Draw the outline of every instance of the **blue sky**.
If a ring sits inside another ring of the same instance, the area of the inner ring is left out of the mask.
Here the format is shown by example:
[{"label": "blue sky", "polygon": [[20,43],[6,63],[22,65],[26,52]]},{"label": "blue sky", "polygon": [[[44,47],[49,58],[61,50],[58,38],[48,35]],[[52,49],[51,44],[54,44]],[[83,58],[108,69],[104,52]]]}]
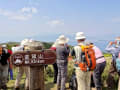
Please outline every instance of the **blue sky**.
[{"label": "blue sky", "polygon": [[55,40],[60,34],[64,34],[68,37],[70,38],[70,43],[75,42],[74,39],[76,31],[77,32],[84,32],[88,39],[94,41],[94,42],[100,40],[105,40],[110,41],[108,40],[113,40],[115,37],[120,36],[120,0],[1,0],[0,3],[0,42],[13,41],[20,41],[25,38],[31,38],[42,41],[55,41]]}]

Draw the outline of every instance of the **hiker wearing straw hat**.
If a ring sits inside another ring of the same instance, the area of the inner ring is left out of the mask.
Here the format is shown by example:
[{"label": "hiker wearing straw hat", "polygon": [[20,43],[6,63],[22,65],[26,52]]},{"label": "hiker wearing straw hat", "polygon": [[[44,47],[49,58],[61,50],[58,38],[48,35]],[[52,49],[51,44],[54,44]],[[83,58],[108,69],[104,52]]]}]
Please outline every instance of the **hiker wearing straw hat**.
[{"label": "hiker wearing straw hat", "polygon": [[[111,41],[111,42],[109,42],[109,44],[107,45],[106,50],[108,53],[112,54],[112,62],[111,62],[110,70],[109,71],[107,82],[109,88],[111,89],[115,87],[115,79],[114,79],[115,74],[116,74],[117,70],[116,70],[116,59],[117,59],[118,55],[120,53],[120,37],[117,37],[114,42]],[[120,82],[119,82],[119,87],[118,87],[118,90],[120,90]],[[118,73],[119,74],[119,73]],[[120,76],[120,75],[119,76]]]},{"label": "hiker wearing straw hat", "polygon": [[[28,74],[28,67],[26,66],[21,66],[23,67],[18,67],[18,72],[15,83],[15,90],[20,90],[20,85],[19,84],[23,75],[24,72],[26,76],[25,85],[25,90],[28,90],[29,88],[29,82],[28,77],[29,79]],[[22,51],[25,50],[25,49],[29,42],[29,39],[25,39],[21,41],[21,45],[16,47],[13,47],[12,50],[14,52],[18,51]]]},{"label": "hiker wearing straw hat", "polygon": [[76,33],[76,35],[75,39],[76,39],[78,43],[78,45],[74,47],[73,48],[71,52],[71,56],[75,56],[75,69],[77,81],[78,88],[77,86],[78,90],[90,90],[90,84],[91,76],[90,71],[86,71],[86,72],[81,70],[79,66],[78,66],[81,60],[82,60],[81,57],[82,53],[82,49],[81,46],[87,44],[85,43],[86,37],[83,32],[80,32]]},{"label": "hiker wearing straw hat", "polygon": [[65,90],[65,84],[67,76],[67,67],[68,61],[67,60],[69,53],[69,48],[67,44],[68,42],[70,40],[63,35],[61,35],[60,37],[59,35],[58,42],[58,46],[56,48],[57,61],[58,71],[57,82],[57,86],[58,90]]}]

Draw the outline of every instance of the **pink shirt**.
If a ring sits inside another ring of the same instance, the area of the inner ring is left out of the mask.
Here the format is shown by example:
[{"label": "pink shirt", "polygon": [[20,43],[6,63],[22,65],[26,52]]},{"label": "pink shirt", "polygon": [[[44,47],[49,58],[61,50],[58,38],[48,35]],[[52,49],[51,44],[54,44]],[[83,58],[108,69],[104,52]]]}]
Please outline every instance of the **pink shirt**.
[{"label": "pink shirt", "polygon": [[[105,62],[105,58],[101,56],[104,56],[101,51],[98,47],[94,46],[93,48],[95,52],[95,56],[97,60],[96,60],[97,65],[99,63]],[[100,57],[101,57],[101,58],[100,59]],[[97,59],[97,58],[98,58],[99,59]]]}]

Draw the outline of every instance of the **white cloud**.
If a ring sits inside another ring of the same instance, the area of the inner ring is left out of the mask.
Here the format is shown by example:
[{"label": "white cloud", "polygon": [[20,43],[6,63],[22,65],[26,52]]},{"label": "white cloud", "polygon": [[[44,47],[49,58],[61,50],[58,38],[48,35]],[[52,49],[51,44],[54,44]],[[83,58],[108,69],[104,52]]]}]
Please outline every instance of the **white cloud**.
[{"label": "white cloud", "polygon": [[21,9],[21,12],[24,13],[37,13],[38,11],[36,8],[32,7],[33,8],[27,7],[25,7]]},{"label": "white cloud", "polygon": [[62,20],[50,20],[52,21],[48,21],[48,23],[46,24],[48,24],[52,27],[54,27],[64,25],[64,21]]},{"label": "white cloud", "polygon": [[2,9],[0,9],[0,15],[8,17],[9,19],[23,21],[28,20],[32,18],[33,14],[36,14],[38,12],[37,8],[33,7],[26,7],[22,8],[19,10],[15,12],[9,11]]}]

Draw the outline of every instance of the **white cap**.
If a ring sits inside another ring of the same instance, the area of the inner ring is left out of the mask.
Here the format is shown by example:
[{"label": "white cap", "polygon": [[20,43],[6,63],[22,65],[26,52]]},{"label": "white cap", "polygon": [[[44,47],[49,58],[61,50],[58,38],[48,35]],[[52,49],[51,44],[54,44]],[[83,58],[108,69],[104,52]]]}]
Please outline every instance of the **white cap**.
[{"label": "white cap", "polygon": [[4,45],[1,46],[4,48],[6,48],[8,46],[4,44]]},{"label": "white cap", "polygon": [[76,35],[75,39],[77,40],[86,39],[86,38],[83,32],[77,32]]},{"label": "white cap", "polygon": [[68,43],[69,39],[70,38],[65,37],[64,35],[60,35],[58,39],[58,44],[63,44]]}]

